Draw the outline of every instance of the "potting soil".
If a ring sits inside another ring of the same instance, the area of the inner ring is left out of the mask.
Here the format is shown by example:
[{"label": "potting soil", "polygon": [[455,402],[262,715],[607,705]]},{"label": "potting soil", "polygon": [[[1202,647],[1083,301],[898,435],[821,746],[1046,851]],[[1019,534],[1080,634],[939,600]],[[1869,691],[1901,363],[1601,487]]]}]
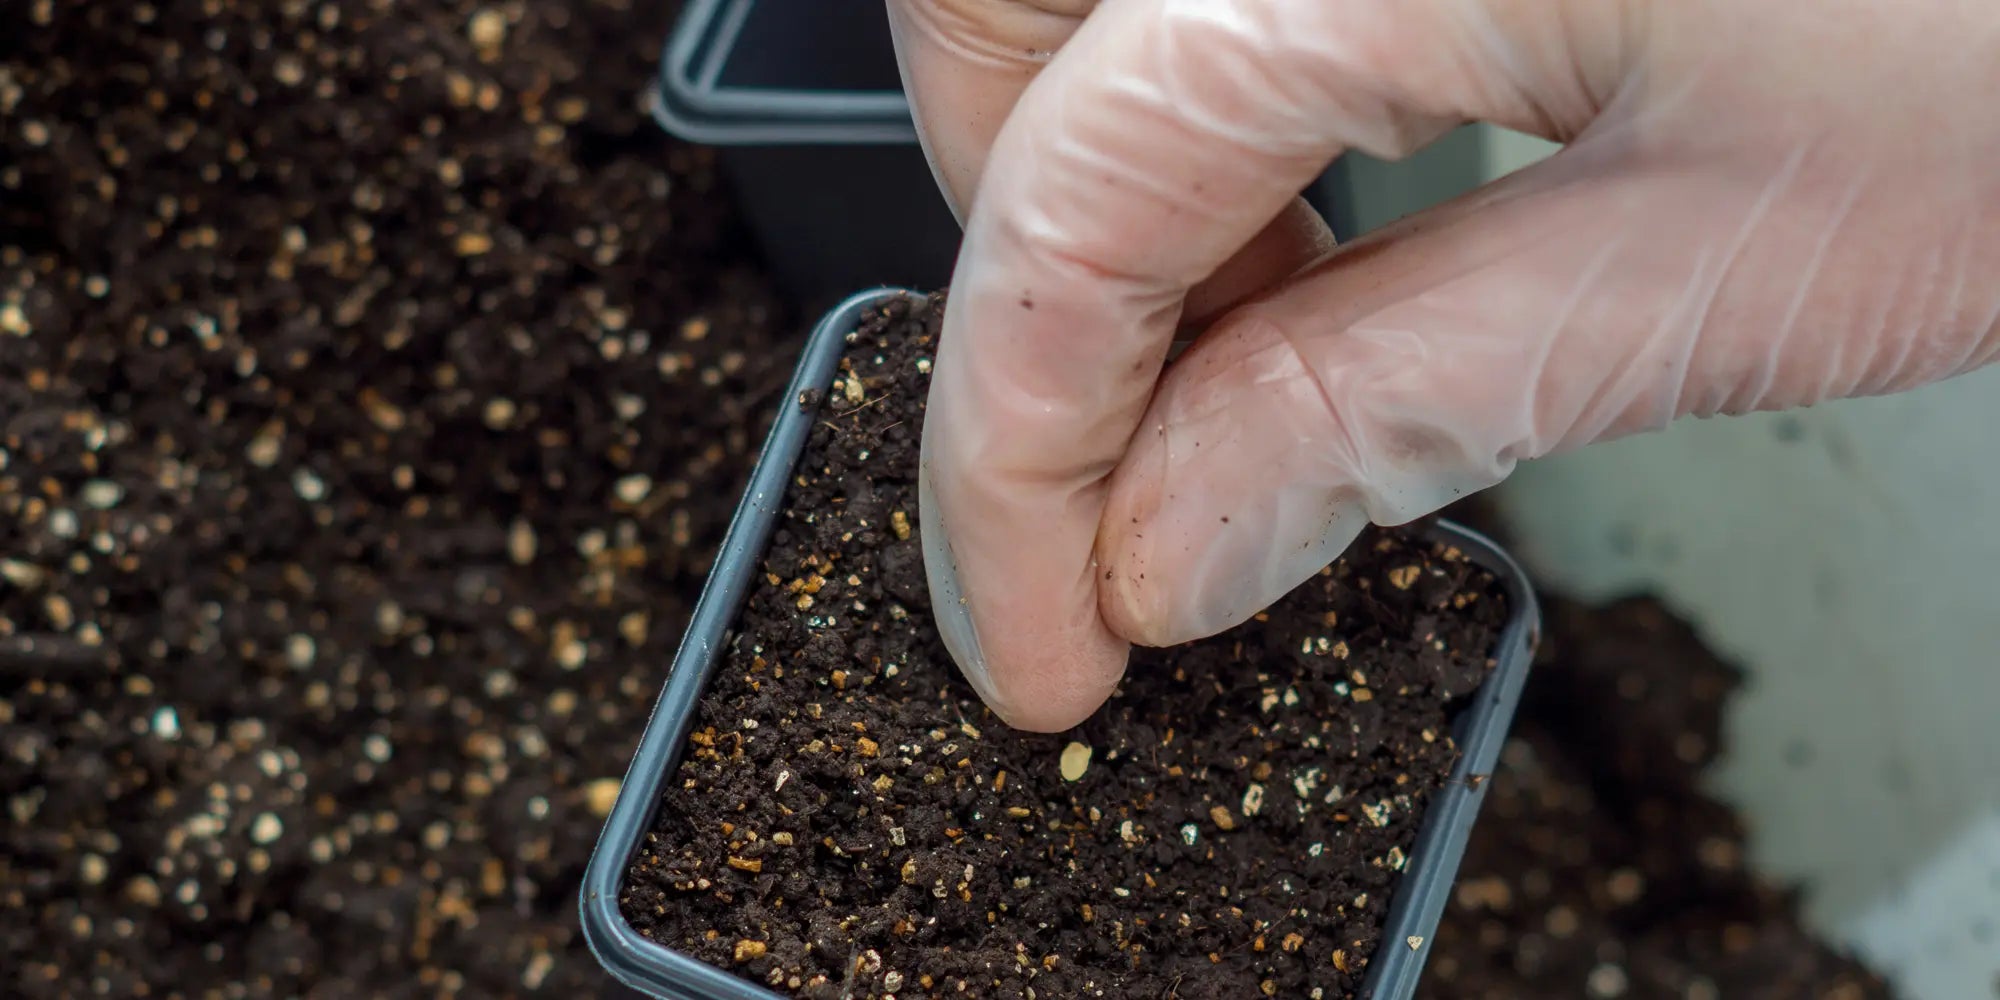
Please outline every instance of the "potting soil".
[{"label": "potting soil", "polygon": [[1600,608],[1547,599],[1544,648],[1439,931],[1422,996],[1436,1000],[1555,997],[1662,1000],[1875,1000],[1893,995],[1885,982],[1850,956],[1816,939],[1799,924],[1794,894],[1758,876],[1747,867],[1745,830],[1731,809],[1703,793],[1698,779],[1720,750],[1723,709],[1742,681],[1739,672],[1706,649],[1695,634],[1655,600],[1633,597]]},{"label": "potting soil", "polygon": [[1137,655],[1117,696],[1087,723],[1061,736],[1013,732],[990,713],[956,673],[931,623],[915,512],[918,445],[941,311],[940,297],[874,312],[855,335],[834,385],[799,401],[816,419],[756,583],[620,901],[640,933],[789,994],[826,1000],[902,993],[978,997],[1347,997],[1355,994],[1378,947],[1429,948],[1424,940],[1382,942],[1381,927],[1429,801],[1458,756],[1449,731],[1455,708],[1485,679],[1507,606],[1495,580],[1458,551],[1403,532],[1372,533],[1351,554],[1244,626],[1208,641]]},{"label": "potting soil", "polygon": [[586,997],[605,980],[577,938],[576,884],[791,361],[791,328],[752,265],[707,152],[667,141],[637,103],[673,15],[671,4],[173,2],[98,4],[12,4],[0,34],[0,806],[0,994],[9,997]]}]

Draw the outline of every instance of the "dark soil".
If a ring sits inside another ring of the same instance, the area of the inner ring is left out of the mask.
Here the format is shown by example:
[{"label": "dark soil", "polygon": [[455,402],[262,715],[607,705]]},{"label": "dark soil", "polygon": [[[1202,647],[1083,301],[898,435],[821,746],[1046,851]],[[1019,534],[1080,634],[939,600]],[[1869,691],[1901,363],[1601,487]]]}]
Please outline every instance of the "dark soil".
[{"label": "dark soil", "polygon": [[[21,0],[0,32],[0,908],[0,996],[582,997],[603,981],[575,931],[577,881],[790,364],[795,326],[765,289],[707,152],[667,141],[636,107],[677,3],[202,0],[126,4]],[[1731,682],[1697,683],[1722,668],[1654,611],[1556,613],[1512,770],[1501,772],[1467,867],[1467,885],[1497,878],[1513,891],[1504,905],[1477,887],[1449,912],[1431,961],[1437,997],[1578,997],[1600,963],[1621,964],[1634,997],[1707,997],[1692,977],[1710,975],[1722,997],[1878,996],[1835,989],[1863,975],[1800,932],[1786,900],[1742,871],[1735,821],[1693,789]],[[1645,697],[1614,696],[1629,663],[1643,665]],[[1143,880],[1118,905],[1135,941]],[[1046,744],[1031,761],[1046,779],[1056,749]]]},{"label": "dark soil", "polygon": [[1381,924],[1429,799],[1458,757],[1448,733],[1456,704],[1484,680],[1506,607],[1496,581],[1455,550],[1402,533],[1380,533],[1249,624],[1210,641],[1138,656],[1119,694],[1090,721],[1060,737],[1012,732],[990,714],[957,675],[930,622],[914,507],[921,421],[940,309],[901,301],[865,322],[823,404],[755,587],[621,902],[628,919],[650,937],[804,998],[872,997],[901,992],[977,997],[1345,997],[1353,994],[1381,942]]},{"label": "dark soil", "polygon": [[1637,597],[1596,609],[1561,600],[1547,601],[1544,651],[1463,866],[1454,900],[1440,928],[1424,995],[1439,1000],[1550,997],[1647,1000],[1860,1000],[1892,996],[1882,979],[1801,928],[1793,896],[1745,869],[1745,830],[1730,809],[1700,792],[1699,777],[1718,752],[1722,710],[1741,682],[1739,672],[1710,653],[1693,633],[1655,601]]},{"label": "dark soil", "polygon": [[794,353],[702,151],[668,142],[638,107],[675,4],[217,1],[119,4],[22,0],[0,28],[0,806],[0,993],[9,996],[580,996],[603,981],[576,934],[576,883]]}]

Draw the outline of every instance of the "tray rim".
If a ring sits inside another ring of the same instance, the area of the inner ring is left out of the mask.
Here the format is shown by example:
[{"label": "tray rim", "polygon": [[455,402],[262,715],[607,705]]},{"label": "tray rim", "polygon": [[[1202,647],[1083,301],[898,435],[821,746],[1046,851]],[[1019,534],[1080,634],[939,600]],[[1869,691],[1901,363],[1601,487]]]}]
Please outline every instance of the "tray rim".
[{"label": "tray rim", "polygon": [[[663,1000],[784,1000],[778,993],[637,934],[617,906],[617,890],[658,811],[662,784],[677,765],[691,724],[780,514],[786,487],[809,435],[813,415],[798,404],[802,393],[827,386],[864,312],[899,296],[921,302],[926,296],[908,289],[881,286],[853,294],[824,315],[810,336],[727,532],[586,868],[579,895],[583,935],[598,963],[628,987]],[[1365,1000],[1409,1000],[1415,995],[1436,929],[1506,739],[1540,639],[1541,612],[1533,590],[1520,566],[1495,543],[1455,523],[1439,520],[1428,531],[1495,575],[1506,591],[1509,613],[1491,655],[1498,663],[1456,724],[1462,755],[1426,810],[1411,855],[1392,898],[1382,937],[1358,996]]]},{"label": "tray rim", "polygon": [[803,88],[749,88],[718,85],[718,78],[758,0],[688,0],[669,37],[648,100],[653,117],[666,131],[692,143],[715,145],[913,145],[919,139],[908,100],[902,90],[830,90]]}]

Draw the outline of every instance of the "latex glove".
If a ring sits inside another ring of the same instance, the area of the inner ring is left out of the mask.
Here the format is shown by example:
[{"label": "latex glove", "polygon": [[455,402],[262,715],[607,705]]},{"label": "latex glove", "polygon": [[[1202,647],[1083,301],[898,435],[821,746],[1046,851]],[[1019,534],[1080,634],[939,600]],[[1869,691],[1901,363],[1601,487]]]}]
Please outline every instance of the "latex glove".
[{"label": "latex glove", "polygon": [[[1402,524],[1505,478],[1519,460],[1664,425],[1676,417],[1775,409],[1909,388],[1989,364],[2000,351],[2000,117],[1984,106],[2000,89],[2000,7],[1984,0],[1374,0],[1115,0],[1030,4],[988,0],[888,0],[925,144],[950,195],[972,205],[935,367],[923,448],[922,523],[938,620],[952,654],[984,699],[1016,727],[1065,729],[1099,707],[1123,673],[1131,641],[1160,646],[1216,633],[1247,618],[1335,559],[1367,523]],[[1553,158],[1334,252],[1280,235],[1300,189],[1348,148],[1394,159],[1466,120],[1483,120],[1567,143]],[[1243,299],[1168,368],[1167,346],[1203,282],[1196,308]]]}]

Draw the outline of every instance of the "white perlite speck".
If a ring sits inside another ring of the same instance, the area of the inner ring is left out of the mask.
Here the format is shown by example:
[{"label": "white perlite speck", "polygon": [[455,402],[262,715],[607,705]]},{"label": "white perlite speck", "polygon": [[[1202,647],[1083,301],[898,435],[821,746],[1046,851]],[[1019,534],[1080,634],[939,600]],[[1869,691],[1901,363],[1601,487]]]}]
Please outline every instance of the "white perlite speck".
[{"label": "white perlite speck", "polygon": [[118,483],[107,480],[91,480],[84,485],[81,496],[85,504],[95,509],[104,510],[116,506],[123,498],[124,490]]},{"label": "white perlite speck", "polygon": [[1304,799],[1309,797],[1317,786],[1317,782],[1320,774],[1320,768],[1310,768],[1293,778],[1294,789],[1300,799]]},{"label": "white perlite speck", "polygon": [[1246,790],[1240,803],[1241,811],[1245,816],[1255,816],[1260,812],[1264,797],[1264,787],[1260,784],[1253,783]]},{"label": "white perlite speck", "polygon": [[308,469],[300,468],[293,473],[292,482],[295,491],[300,498],[308,502],[316,502],[324,498],[326,491],[325,483],[317,474]]},{"label": "white perlite speck", "polygon": [[316,657],[316,642],[310,635],[294,634],[286,640],[286,657],[289,664],[294,670],[306,670],[312,666]]},{"label": "white perlite speck", "polygon": [[255,843],[261,845],[269,845],[278,839],[283,833],[283,824],[276,815],[268,812],[258,814],[253,821],[250,831],[250,836]]},{"label": "white perlite speck", "polygon": [[1629,981],[1623,967],[1608,963],[1598,964],[1589,974],[1586,983],[1589,994],[1598,1000],[1612,1000],[1625,994],[1629,986]]},{"label": "white perlite speck", "polygon": [[635,474],[619,479],[614,486],[614,492],[618,500],[627,505],[636,505],[643,501],[650,493],[653,485],[649,476],[642,474]]},{"label": "white perlite speck", "polygon": [[176,710],[170,706],[162,706],[154,712],[152,719],[152,729],[155,735],[163,739],[172,740],[179,737],[181,731]]}]

